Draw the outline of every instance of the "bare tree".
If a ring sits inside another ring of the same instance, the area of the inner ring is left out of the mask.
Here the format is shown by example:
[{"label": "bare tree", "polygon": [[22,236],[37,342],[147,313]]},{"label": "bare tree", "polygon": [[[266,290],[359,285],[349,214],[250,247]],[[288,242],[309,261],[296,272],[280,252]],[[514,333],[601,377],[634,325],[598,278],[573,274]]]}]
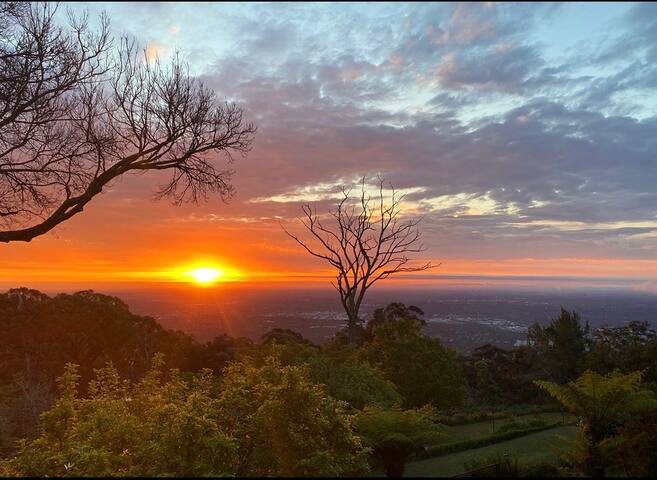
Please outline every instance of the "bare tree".
[{"label": "bare tree", "polygon": [[234,104],[216,102],[214,93],[192,77],[177,56],[167,66],[152,60],[125,37],[114,49],[107,18],[102,16],[98,32],[90,30],[86,16],[75,18],[69,13],[69,28],[57,27],[55,20],[56,6],[46,3],[2,2],[0,6],[0,221],[0,242],[28,241],[47,232],[79,212],[113,180],[128,172],[169,170],[172,177],[156,192],[156,197],[171,197],[174,202],[195,201],[214,191],[225,200],[232,194],[231,169],[218,169],[213,165],[218,153],[231,162],[235,153],[247,154],[256,128],[243,120],[243,111]]},{"label": "bare tree", "polygon": [[394,188],[390,186],[391,195],[388,205],[386,201],[383,180],[379,179],[378,194],[374,202],[366,190],[365,178],[362,178],[360,196],[351,198],[351,189],[342,188],[342,197],[335,209],[323,216],[318,215],[316,209],[307,204],[302,206],[304,217],[300,220],[310,235],[306,241],[291,233],[282,225],[283,230],[310,254],[327,262],[337,271],[336,281],[331,283],[339,294],[342,305],[348,317],[347,329],[350,343],[355,341],[357,329],[360,325],[359,311],[367,290],[376,282],[395,274],[422,271],[434,267],[431,263],[411,264],[408,255],[425,251],[420,242],[420,233],[417,227],[421,218],[405,219],[401,214],[401,206],[404,196],[396,194]]}]

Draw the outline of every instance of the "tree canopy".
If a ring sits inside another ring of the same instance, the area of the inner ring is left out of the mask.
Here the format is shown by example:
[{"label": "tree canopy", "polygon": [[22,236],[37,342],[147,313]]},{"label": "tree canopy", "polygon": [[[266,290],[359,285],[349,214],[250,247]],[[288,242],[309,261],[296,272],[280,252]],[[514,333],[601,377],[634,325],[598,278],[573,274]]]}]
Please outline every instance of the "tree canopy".
[{"label": "tree canopy", "polygon": [[581,426],[581,459],[585,476],[604,477],[606,468],[611,463],[612,457],[609,448],[622,425],[635,416],[650,411],[657,411],[657,399],[654,393],[641,388],[642,372],[633,372],[628,374],[614,373],[605,376],[592,371],[586,371],[576,380],[563,385],[542,381],[535,382],[579,418]]},{"label": "tree canopy", "polygon": [[334,476],[362,473],[366,468],[366,450],[351,429],[351,417],[345,413],[345,405],[327,395],[323,387],[310,381],[307,370],[302,367],[283,367],[272,357],[260,368],[246,361],[231,364],[220,383],[209,369],[185,379],[177,370],[166,370],[161,356],[156,356],[153,366],[136,385],[121,377],[111,364],[97,371],[85,397],[79,396],[77,366],[68,363],[64,374],[58,380],[60,395],[54,406],[42,415],[42,431],[36,439],[21,441],[19,453],[4,467],[20,475],[45,476]]},{"label": "tree canopy", "polygon": [[562,308],[559,317],[552,319],[548,327],[542,327],[537,323],[528,328],[528,345],[536,350],[544,371],[548,373],[551,379],[557,383],[561,383],[575,379],[581,374],[584,368],[585,355],[587,350],[589,328],[588,323],[582,324],[580,317],[576,312],[571,312]]},{"label": "tree canopy", "polygon": [[455,352],[443,346],[438,339],[425,336],[421,334],[422,323],[415,317],[405,317],[392,321],[387,321],[373,327],[373,339],[363,347],[360,356],[382,372],[397,388],[403,399],[406,406],[417,407],[430,404],[438,408],[450,408],[460,405],[465,396],[465,384],[463,375]]},{"label": "tree canopy", "polygon": [[405,463],[412,454],[422,449],[422,447],[436,442],[444,437],[441,427],[433,422],[431,409],[427,408],[414,410],[386,409],[379,407],[366,407],[358,416],[355,423],[356,430],[372,448],[375,458],[384,466],[387,476],[400,478],[403,474]]}]

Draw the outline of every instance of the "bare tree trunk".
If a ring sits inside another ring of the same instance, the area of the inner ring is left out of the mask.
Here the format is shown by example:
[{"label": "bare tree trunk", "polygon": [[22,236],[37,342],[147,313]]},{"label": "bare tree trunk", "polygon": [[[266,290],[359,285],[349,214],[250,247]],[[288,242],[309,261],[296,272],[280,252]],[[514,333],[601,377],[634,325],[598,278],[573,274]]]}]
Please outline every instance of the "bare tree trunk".
[{"label": "bare tree trunk", "polygon": [[586,458],[584,464],[584,472],[585,476],[595,478],[604,478],[606,473],[601,452],[600,451],[600,444],[602,440],[596,435],[589,431],[585,434],[587,438]]},{"label": "bare tree trunk", "polygon": [[349,344],[353,344],[357,343],[357,329],[360,322],[358,316],[358,311],[348,312],[348,322],[347,327]]},{"label": "bare tree trunk", "polygon": [[[384,182],[379,178],[377,198],[373,201],[367,192],[368,186],[362,178],[360,196],[350,198],[351,189],[343,188],[343,197],[338,203],[337,208],[326,216],[319,215],[309,204],[302,207],[305,217],[301,222],[310,235],[308,240],[303,240],[291,233],[281,224],[284,231],[311,255],[327,262],[336,272],[336,279],[332,284],[340,296],[341,303],[347,315],[347,331],[349,343],[356,343],[359,323],[359,310],[367,290],[375,283],[396,274],[424,271],[435,266],[430,263],[410,264],[409,254],[425,251],[420,242],[420,233],[417,227],[421,219],[405,219],[402,215],[401,203],[404,197],[395,194],[394,188],[390,187],[391,194],[387,197],[384,192]],[[333,225],[325,223],[324,217]]]}]

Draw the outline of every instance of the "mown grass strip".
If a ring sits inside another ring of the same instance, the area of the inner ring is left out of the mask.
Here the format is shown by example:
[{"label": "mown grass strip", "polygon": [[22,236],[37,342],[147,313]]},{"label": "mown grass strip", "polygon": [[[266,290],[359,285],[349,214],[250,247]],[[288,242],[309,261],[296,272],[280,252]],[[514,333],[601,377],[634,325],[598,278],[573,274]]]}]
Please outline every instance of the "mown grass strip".
[{"label": "mown grass strip", "polygon": [[542,426],[510,431],[501,433],[496,433],[481,437],[445,444],[432,446],[417,454],[416,459],[427,459],[437,457],[448,454],[482,447],[509,440],[546,430],[558,427],[563,426],[563,422],[555,422],[550,424]]}]

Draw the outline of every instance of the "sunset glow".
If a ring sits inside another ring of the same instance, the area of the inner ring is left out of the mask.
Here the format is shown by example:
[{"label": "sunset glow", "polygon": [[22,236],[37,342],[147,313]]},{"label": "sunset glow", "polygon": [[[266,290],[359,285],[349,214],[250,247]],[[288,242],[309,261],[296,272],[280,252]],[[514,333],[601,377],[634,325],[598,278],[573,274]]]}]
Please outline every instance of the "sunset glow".
[{"label": "sunset glow", "polygon": [[[406,196],[404,207],[408,214],[422,216],[423,260],[442,264],[417,281],[442,283],[454,276],[527,278],[549,276],[630,282],[657,288],[657,231],[655,181],[654,96],[644,89],[654,75],[647,53],[654,43],[646,20],[655,17],[649,4],[560,5],[545,24],[546,4],[416,4],[342,5],[340,17],[332,14],[332,7],[319,4],[288,6],[153,3],[144,11],[123,3],[69,5],[80,14],[87,7],[93,22],[106,9],[113,21],[143,45],[147,56],[168,62],[176,50],[219,97],[234,99],[260,130],[248,158],[235,157],[234,195],[225,204],[217,196],[172,207],[168,201],[153,202],[153,192],[170,177],[164,170],[142,175],[128,174],[104,190],[85,210],[51,232],[26,244],[21,242],[0,245],[0,281],[4,286],[110,282],[183,282],[192,286],[237,281],[293,281],[306,275],[325,283],[334,275],[283,233],[281,224],[296,234],[303,231],[297,219],[302,204],[308,203],[325,212],[339,197],[341,186],[350,186],[368,171],[368,191],[376,192],[373,182],[378,174],[393,184],[397,192]],[[593,64],[583,65],[578,55],[605,42],[610,43]],[[570,29],[584,14],[590,20],[586,32]],[[634,68],[635,84],[613,80]],[[143,33],[143,18],[156,19],[146,37]],[[228,32],[250,31],[248,42]],[[226,167],[221,157],[211,159],[218,171]],[[291,23],[277,24],[284,10]],[[389,25],[390,33],[378,32],[379,25]],[[625,45],[631,32],[636,43]]]},{"label": "sunset glow", "polygon": [[194,282],[202,285],[206,285],[214,283],[219,280],[224,276],[224,272],[220,269],[209,267],[199,267],[187,273],[192,277]]},{"label": "sunset glow", "polygon": [[[0,2],[0,476],[20,478],[131,476],[138,477],[400,477],[405,475],[443,478],[479,475],[601,478],[610,476],[657,477],[657,216],[657,2]],[[453,429],[457,442],[443,443],[445,428]]]}]

